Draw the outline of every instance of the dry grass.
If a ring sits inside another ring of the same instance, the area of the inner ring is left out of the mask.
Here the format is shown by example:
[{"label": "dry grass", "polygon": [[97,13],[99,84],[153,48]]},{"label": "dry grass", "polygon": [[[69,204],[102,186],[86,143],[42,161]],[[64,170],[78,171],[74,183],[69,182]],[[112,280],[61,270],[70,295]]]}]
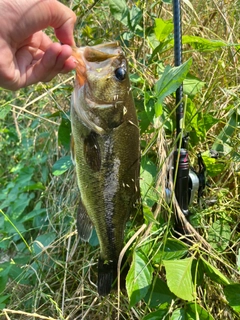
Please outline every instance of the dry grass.
[{"label": "dry grass", "polygon": [[[87,244],[80,243],[77,236],[75,224],[75,216],[78,192],[74,170],[71,170],[59,177],[52,176],[42,197],[46,205],[49,224],[47,232],[57,231],[58,237],[50,246],[42,248],[41,252],[33,259],[39,268],[34,271],[34,263],[27,265],[23,268],[23,273],[32,268],[33,273],[37,272],[37,281],[34,286],[20,284],[15,281],[9,282],[7,292],[11,294],[10,302],[0,315],[0,320],[26,320],[31,319],[68,320],[87,319],[85,320],[141,319],[151,311],[144,301],[130,309],[126,291],[122,292],[120,296],[120,310],[117,292],[115,291],[105,298],[99,297],[96,290],[96,263],[98,255],[98,247],[92,247]],[[215,117],[223,120],[208,132],[206,141],[202,141],[196,149],[203,151],[210,149],[214,139],[224,125],[228,106],[233,105],[239,108],[239,93],[240,89],[239,66],[239,51],[230,46],[215,52],[197,52],[184,45],[184,59],[193,56],[192,73],[207,83],[201,95],[197,95],[195,103],[199,106],[200,112],[213,112]],[[240,17],[240,4],[238,0],[233,1],[227,0],[218,2],[214,0],[202,1],[191,1],[193,11],[188,2],[183,0],[183,34],[196,35],[206,38],[222,40],[231,43],[239,43]],[[48,163],[50,167],[62,155],[57,142],[57,131],[59,124],[53,119],[48,119],[39,117],[39,101],[45,101],[42,111],[51,112],[56,104],[61,111],[68,112],[69,97],[55,95],[56,89],[66,83],[72,85],[72,77],[58,78],[48,90],[40,86],[39,92],[35,92],[20,106],[12,102],[15,114],[17,127],[21,115],[40,118],[42,129],[52,133],[46,143],[46,148],[49,152]],[[232,240],[239,234],[239,163],[232,164],[230,158],[228,168],[218,179],[211,180],[213,190],[209,192],[209,198],[214,194],[219,194],[224,189],[228,190],[224,197],[220,197],[221,212],[230,213],[229,219],[235,222],[235,226],[232,230]],[[206,284],[198,288],[199,299],[202,305],[218,320],[239,319],[226,305],[221,286],[216,285],[208,279]],[[132,47],[133,67],[136,67],[138,73],[144,75],[149,87],[156,79],[155,71],[148,68],[147,73],[144,64],[144,59],[140,62],[142,55],[150,50],[137,38],[131,42]],[[107,5],[104,1],[97,3],[92,10],[87,11],[88,6],[84,1],[82,7],[88,17],[92,16],[102,8],[107,9],[104,13],[106,20],[96,21],[100,38],[110,40],[117,35],[112,32],[113,22],[109,18]],[[240,242],[234,243],[216,259],[215,253],[212,258],[225,274],[235,281],[239,281],[237,273],[233,271],[235,264],[234,256],[240,246]],[[214,208],[206,208],[201,214],[201,223],[203,227],[207,228],[210,221],[218,218]],[[151,15],[159,15],[158,6],[146,1],[143,5],[145,9],[145,24],[150,23]],[[171,6],[162,4],[160,16],[167,19],[172,17]],[[235,144],[235,148],[239,153],[239,132],[232,137]],[[167,63],[173,63],[173,56],[167,53],[165,57],[160,57]],[[81,25],[86,17],[81,12]],[[83,41],[87,37],[85,24]],[[165,157],[159,161],[161,168]],[[70,5],[74,7],[74,1],[69,1]],[[174,301],[172,308],[176,307],[177,301]],[[81,33],[81,29],[77,29],[76,34]],[[18,129],[21,142],[21,130]],[[140,43],[142,52],[138,50]]]}]

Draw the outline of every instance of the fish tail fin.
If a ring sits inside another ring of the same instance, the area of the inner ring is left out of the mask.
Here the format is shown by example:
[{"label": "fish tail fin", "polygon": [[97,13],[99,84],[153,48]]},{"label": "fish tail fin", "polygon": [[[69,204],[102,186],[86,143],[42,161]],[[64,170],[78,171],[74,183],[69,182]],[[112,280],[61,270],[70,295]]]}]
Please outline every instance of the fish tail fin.
[{"label": "fish tail fin", "polygon": [[104,296],[110,293],[113,282],[116,279],[117,275],[117,263],[118,262],[114,261],[107,262],[100,258],[99,257],[98,266],[98,292],[100,296]]}]

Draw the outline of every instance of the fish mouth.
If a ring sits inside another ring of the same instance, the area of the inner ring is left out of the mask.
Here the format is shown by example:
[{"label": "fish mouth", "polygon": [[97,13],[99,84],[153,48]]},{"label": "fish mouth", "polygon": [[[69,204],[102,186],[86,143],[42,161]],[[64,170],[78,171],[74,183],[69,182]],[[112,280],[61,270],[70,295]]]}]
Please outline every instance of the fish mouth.
[{"label": "fish mouth", "polygon": [[76,79],[80,88],[82,86],[86,83],[87,79],[86,73],[91,63],[100,63],[112,58],[122,55],[123,55],[123,52],[118,41],[114,42],[112,42],[101,44],[91,47],[88,46],[84,47],[76,48],[78,47],[73,47],[73,54],[72,54],[76,61]]}]

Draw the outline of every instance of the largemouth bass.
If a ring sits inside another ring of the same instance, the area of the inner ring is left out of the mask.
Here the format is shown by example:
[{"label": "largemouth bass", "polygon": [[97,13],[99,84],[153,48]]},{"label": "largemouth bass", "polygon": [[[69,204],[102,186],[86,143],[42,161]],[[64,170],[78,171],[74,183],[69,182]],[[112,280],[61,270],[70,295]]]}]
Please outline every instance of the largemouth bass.
[{"label": "largemouth bass", "polygon": [[77,62],[75,87],[72,95],[71,112],[72,138],[72,155],[76,168],[77,177],[81,198],[77,215],[77,225],[80,238],[87,241],[90,237],[94,225],[100,244],[100,255],[98,263],[98,293],[103,296],[110,292],[112,284],[116,277],[118,257],[123,246],[124,230],[129,216],[136,213],[139,196],[139,165],[140,155],[138,122],[129,82],[127,61],[121,48],[117,42],[99,45],[92,47],[83,47],[75,49],[74,55]]}]

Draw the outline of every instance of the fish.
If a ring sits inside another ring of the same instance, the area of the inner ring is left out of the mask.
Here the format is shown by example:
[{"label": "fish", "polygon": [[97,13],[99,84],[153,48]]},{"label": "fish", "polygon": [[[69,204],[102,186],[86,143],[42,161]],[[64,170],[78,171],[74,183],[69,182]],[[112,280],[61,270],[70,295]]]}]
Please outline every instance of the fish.
[{"label": "fish", "polygon": [[92,46],[75,48],[73,55],[76,61],[76,75],[74,89],[72,94],[70,115],[71,119],[71,155],[76,168],[76,173],[80,196],[79,206],[77,212],[77,228],[79,236],[83,241],[89,241],[94,227],[98,236],[100,247],[100,253],[98,261],[98,275],[97,286],[99,295],[104,296],[110,293],[113,283],[117,276],[117,266],[119,255],[123,247],[125,226],[130,217],[137,214],[140,201],[139,179],[140,165],[140,145],[138,120],[129,80],[127,59],[118,41]]}]

